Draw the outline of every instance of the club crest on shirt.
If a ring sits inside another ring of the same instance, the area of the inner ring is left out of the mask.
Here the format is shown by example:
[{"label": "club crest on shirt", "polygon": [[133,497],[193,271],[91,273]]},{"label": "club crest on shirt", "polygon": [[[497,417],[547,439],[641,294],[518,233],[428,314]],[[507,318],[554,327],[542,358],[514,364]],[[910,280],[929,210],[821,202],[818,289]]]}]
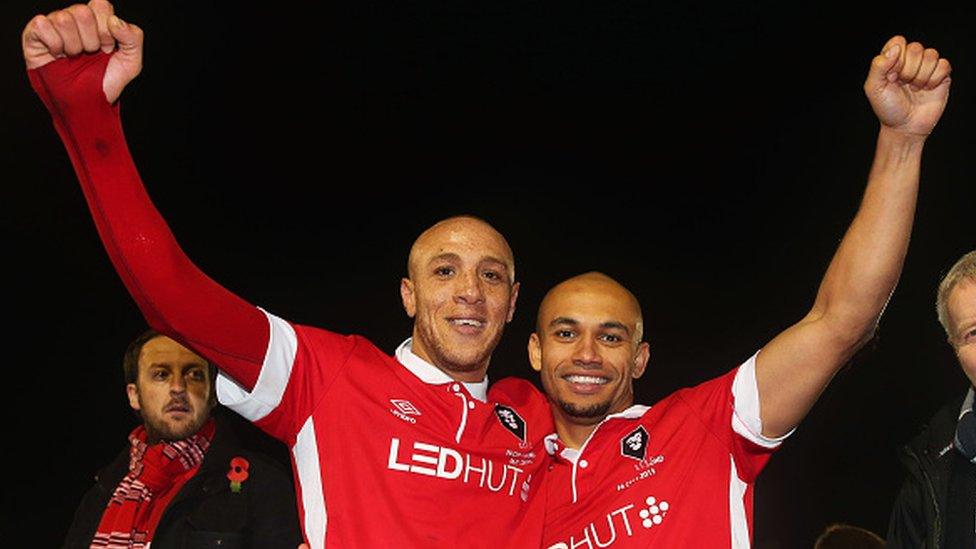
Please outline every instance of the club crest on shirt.
[{"label": "club crest on shirt", "polygon": [[526,423],[518,414],[514,409],[497,403],[494,411],[502,426],[515,435],[522,443],[526,443]]},{"label": "club crest on shirt", "polygon": [[621,453],[625,456],[642,462],[646,457],[648,445],[649,435],[643,426],[638,426],[638,428],[624,436],[621,440]]}]

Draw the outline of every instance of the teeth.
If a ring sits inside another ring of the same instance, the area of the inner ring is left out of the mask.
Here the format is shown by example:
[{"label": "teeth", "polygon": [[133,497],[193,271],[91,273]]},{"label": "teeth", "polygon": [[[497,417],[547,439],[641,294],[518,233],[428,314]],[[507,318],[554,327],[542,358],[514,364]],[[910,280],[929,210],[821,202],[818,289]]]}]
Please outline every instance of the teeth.
[{"label": "teeth", "polygon": [[456,319],[451,322],[458,325],[477,327],[481,327],[485,324],[480,321],[472,319]]},{"label": "teeth", "polygon": [[592,376],[576,375],[572,375],[564,378],[571,383],[580,384],[593,384],[602,385],[607,383],[609,381],[605,378]]}]

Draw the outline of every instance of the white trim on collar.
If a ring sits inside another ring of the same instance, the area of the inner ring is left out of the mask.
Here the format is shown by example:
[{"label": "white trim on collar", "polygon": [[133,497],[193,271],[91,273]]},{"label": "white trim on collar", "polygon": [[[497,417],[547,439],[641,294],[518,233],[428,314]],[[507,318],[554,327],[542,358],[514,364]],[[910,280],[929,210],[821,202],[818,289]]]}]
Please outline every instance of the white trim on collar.
[{"label": "white trim on collar", "polygon": [[[426,384],[436,385],[457,382],[453,378],[438,368],[418,356],[412,352],[412,338],[408,338],[399,345],[395,352],[395,357],[405,368]],[[461,382],[473,398],[483,402],[487,402],[488,375],[482,381],[473,383]]]},{"label": "white trim on collar", "polygon": [[[633,405],[628,408],[620,412],[608,415],[595,427],[586,440],[587,442],[599,428],[607,421],[611,419],[637,419],[642,417],[651,407],[644,405]],[[552,433],[544,437],[544,445],[548,454],[555,455],[557,449],[560,444],[558,437],[558,433]],[[562,457],[566,458],[575,463],[575,459],[585,444],[578,450],[565,447],[560,454]],[[572,451],[567,454],[568,449]]]}]

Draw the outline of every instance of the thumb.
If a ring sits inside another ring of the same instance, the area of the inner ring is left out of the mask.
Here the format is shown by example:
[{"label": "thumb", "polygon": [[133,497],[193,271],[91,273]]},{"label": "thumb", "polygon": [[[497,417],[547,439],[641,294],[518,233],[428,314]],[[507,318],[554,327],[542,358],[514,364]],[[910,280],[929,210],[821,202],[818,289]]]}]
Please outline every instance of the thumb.
[{"label": "thumb", "polygon": [[113,14],[108,19],[108,30],[117,43],[117,49],[112,55],[106,70],[105,77],[103,81],[103,89],[109,103],[114,103],[128,83],[134,79],[141,71],[142,67],[143,45],[143,31],[135,25],[124,22]]},{"label": "thumb", "polygon": [[901,53],[905,50],[903,46],[899,44],[890,44],[878,55],[873,58],[868,74],[864,82],[863,88],[866,94],[870,97],[874,97],[883,92],[887,85],[897,80],[900,62]]},{"label": "thumb", "polygon": [[118,44],[118,52],[127,57],[131,56],[141,61],[143,42],[143,33],[141,29],[135,25],[127,23],[113,14],[109,19],[108,24],[109,31]]},{"label": "thumb", "polygon": [[888,46],[880,55],[876,56],[872,62],[868,78],[872,82],[878,86],[882,86],[886,83],[892,81],[897,78],[898,72],[895,67],[901,62],[901,55],[904,49],[902,45],[896,43]]}]

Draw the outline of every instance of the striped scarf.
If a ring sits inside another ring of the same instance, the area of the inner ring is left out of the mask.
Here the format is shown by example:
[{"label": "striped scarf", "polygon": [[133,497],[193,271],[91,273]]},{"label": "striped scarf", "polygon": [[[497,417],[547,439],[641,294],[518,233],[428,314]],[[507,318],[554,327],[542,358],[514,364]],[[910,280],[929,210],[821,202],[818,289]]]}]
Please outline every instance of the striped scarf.
[{"label": "striped scarf", "polygon": [[144,549],[148,547],[160,518],[168,503],[179,491],[185,482],[195,474],[210,444],[215,428],[212,418],[194,436],[174,442],[164,441],[149,446],[146,442],[147,435],[144,426],[138,427],[128,436],[131,444],[129,471],[116,488],[106,507],[91,545],[91,549]]}]

